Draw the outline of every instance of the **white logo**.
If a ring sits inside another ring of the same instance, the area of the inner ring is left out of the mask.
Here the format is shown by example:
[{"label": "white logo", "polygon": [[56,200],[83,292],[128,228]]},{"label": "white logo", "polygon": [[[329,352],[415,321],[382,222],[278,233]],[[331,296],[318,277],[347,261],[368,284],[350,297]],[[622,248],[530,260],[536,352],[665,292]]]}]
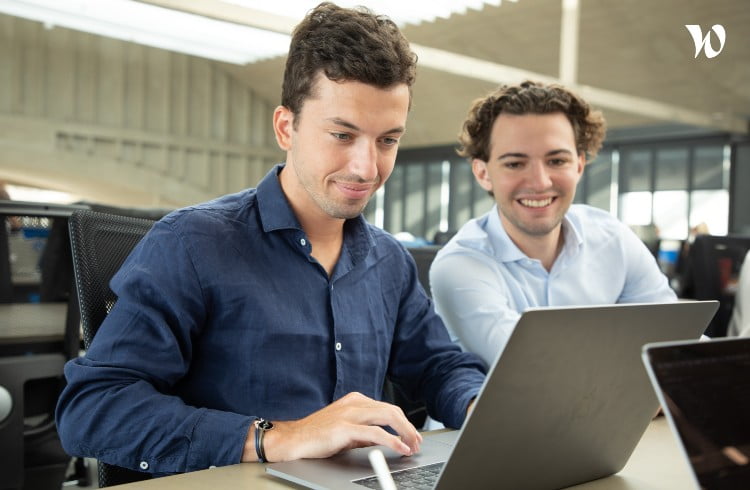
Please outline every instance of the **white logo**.
[{"label": "white logo", "polygon": [[[692,37],[695,45],[695,54],[694,58],[698,57],[699,53],[703,50],[707,58],[714,58],[720,54],[724,47],[726,39],[726,33],[724,27],[718,23],[712,26],[711,30],[706,33],[704,38],[701,27],[698,25],[685,25]],[[711,31],[715,33],[720,43],[719,49],[714,51],[711,41]]]}]

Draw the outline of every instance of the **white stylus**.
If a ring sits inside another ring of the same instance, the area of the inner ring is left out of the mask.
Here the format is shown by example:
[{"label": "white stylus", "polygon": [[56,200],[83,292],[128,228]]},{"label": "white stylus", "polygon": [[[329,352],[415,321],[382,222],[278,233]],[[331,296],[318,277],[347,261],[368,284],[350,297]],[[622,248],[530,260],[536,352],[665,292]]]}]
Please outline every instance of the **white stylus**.
[{"label": "white stylus", "polygon": [[380,449],[373,449],[368,453],[368,457],[377,477],[379,483],[382,490],[397,490],[395,483],[392,477],[383,453]]}]

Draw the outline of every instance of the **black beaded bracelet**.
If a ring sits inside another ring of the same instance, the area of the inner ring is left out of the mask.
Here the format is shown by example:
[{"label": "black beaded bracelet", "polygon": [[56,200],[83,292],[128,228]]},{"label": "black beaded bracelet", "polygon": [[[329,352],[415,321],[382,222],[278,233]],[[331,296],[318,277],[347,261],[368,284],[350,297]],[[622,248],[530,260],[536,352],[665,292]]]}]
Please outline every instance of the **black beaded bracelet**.
[{"label": "black beaded bracelet", "polygon": [[264,435],[266,431],[272,429],[273,425],[270,421],[260,418],[254,422],[255,428],[255,445],[256,453],[258,457],[258,461],[262,463],[266,463],[267,461],[264,450],[263,441]]}]

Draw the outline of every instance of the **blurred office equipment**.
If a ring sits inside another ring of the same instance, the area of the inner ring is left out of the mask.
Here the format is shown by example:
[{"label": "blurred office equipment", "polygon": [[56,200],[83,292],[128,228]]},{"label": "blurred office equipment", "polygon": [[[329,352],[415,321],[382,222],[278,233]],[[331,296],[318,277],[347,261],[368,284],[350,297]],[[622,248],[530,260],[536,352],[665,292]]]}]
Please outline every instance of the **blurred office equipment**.
[{"label": "blurred office equipment", "polygon": [[715,299],[720,301],[719,309],[705,332],[709,337],[726,337],[728,324],[731,317],[740,270],[745,257],[750,247],[750,236],[734,235],[721,236],[707,235],[698,235],[687,252],[686,263],[681,267],[682,273],[680,280],[680,297],[704,300]]},{"label": "blurred office equipment", "polygon": [[[54,408],[63,383],[63,365],[66,360],[78,355],[80,342],[77,304],[70,300],[69,293],[72,288],[72,275],[62,276],[60,290],[54,298],[42,294],[46,277],[42,269],[42,257],[60,244],[67,244],[66,218],[74,211],[85,207],[10,201],[0,201],[0,476],[0,488],[59,489],[63,483],[71,458],[61,448],[54,421]],[[63,256],[48,262],[48,268],[70,268],[70,259]],[[49,241],[54,223],[62,223],[63,237],[58,241]],[[77,464],[77,479],[85,480],[85,470]]]},{"label": "blurred office equipment", "polygon": [[[86,349],[90,345],[99,327],[116,301],[116,297],[109,287],[109,281],[118,270],[131,251],[153,225],[153,220],[85,210],[74,213],[71,217],[69,223],[76,289],[80,308],[84,342]],[[143,480],[151,478],[150,474],[135,471],[99,462],[98,467],[99,487],[104,487]]]},{"label": "blurred office equipment", "polygon": [[750,488],[750,468],[747,449],[750,445],[750,426],[747,422],[747,414],[750,409],[750,385],[747,381],[750,376],[750,337],[701,341],[664,342],[644,345],[642,357],[653,386],[676,438],[681,443],[684,455],[695,477],[695,488],[710,490]]}]

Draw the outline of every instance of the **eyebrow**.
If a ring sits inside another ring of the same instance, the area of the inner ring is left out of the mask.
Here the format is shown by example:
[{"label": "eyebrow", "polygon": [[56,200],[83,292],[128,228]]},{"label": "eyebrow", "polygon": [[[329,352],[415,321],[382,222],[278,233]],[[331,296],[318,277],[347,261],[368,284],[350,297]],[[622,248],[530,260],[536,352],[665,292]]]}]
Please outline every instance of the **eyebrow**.
[{"label": "eyebrow", "polygon": [[[336,117],[326,119],[326,120],[335,124],[341,126],[348,128],[355,131],[362,131],[358,126],[343,119]],[[405,132],[405,128],[402,126],[398,126],[382,133],[383,134],[401,134]]]},{"label": "eyebrow", "polygon": [[[509,152],[498,156],[497,160],[501,160],[507,158],[528,158],[528,155],[523,153],[517,152]],[[562,153],[567,154],[573,156],[573,152],[569,150],[565,149],[558,149],[549,151],[545,155],[546,157],[553,156]]]}]

